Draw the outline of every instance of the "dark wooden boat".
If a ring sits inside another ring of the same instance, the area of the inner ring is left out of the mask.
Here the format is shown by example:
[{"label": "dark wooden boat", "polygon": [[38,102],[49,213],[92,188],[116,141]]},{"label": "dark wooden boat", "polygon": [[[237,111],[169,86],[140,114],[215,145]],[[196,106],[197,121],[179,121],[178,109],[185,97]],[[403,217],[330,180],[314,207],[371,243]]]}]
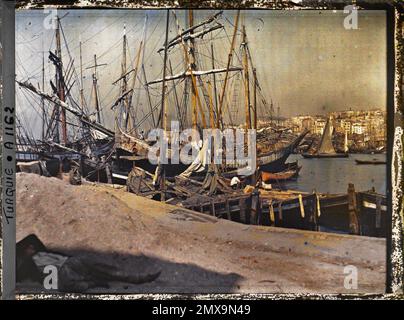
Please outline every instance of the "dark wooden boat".
[{"label": "dark wooden boat", "polygon": [[371,160],[363,160],[355,159],[356,164],[361,165],[377,165],[386,164],[386,161],[378,160],[375,159]]},{"label": "dark wooden boat", "polygon": [[297,159],[296,161],[292,162],[285,163],[284,168],[285,169],[281,171],[293,170],[297,169],[299,166]]},{"label": "dark wooden boat", "polygon": [[313,158],[345,158],[349,157],[349,154],[347,153],[334,153],[336,154],[317,153],[311,154],[307,153],[303,153],[302,155],[303,157],[308,159]]},{"label": "dark wooden boat", "polygon": [[[307,129],[298,136],[286,146],[271,152],[257,155],[257,164],[263,171],[270,172],[279,172],[288,169],[285,163],[287,159],[308,133]],[[137,154],[136,166],[141,168],[154,175],[157,165],[150,163],[147,157],[147,153],[150,147],[146,142],[121,131],[118,139],[116,139],[117,143],[117,148],[121,153],[125,151],[128,159],[132,154]],[[182,173],[190,166],[182,163],[172,164],[170,163],[166,165],[166,177],[173,177]],[[228,173],[227,177],[236,175],[237,169],[244,168],[249,163],[245,162],[238,163],[225,163],[223,166],[223,173]],[[132,162],[128,161],[126,165],[129,173],[132,167]],[[203,176],[206,174],[207,166],[204,170],[200,170],[199,174]],[[121,163],[125,158],[125,156],[121,156]],[[170,158],[170,149],[169,151],[169,160]]]}]

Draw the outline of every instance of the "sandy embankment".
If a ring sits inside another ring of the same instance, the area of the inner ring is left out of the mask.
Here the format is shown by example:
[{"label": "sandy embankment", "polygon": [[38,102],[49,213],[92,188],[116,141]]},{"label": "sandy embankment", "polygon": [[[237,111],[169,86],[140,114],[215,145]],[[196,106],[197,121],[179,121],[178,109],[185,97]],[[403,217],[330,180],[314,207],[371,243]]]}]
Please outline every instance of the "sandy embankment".
[{"label": "sandy embankment", "polygon": [[[114,284],[109,290],[99,289],[103,292],[112,291],[125,293],[148,292],[248,292],[271,293],[277,292],[324,293],[384,292],[385,254],[385,239],[340,235],[244,225],[195,213],[136,196],[127,192],[100,185],[71,186],[66,181],[29,174],[18,173],[17,178],[17,241],[31,233],[35,233],[48,247],[76,254],[95,255],[104,261],[109,261],[134,272],[142,273],[158,268],[162,269],[161,275],[155,282],[140,285]],[[344,268],[347,264],[358,267],[358,290],[348,290],[344,288]]]}]

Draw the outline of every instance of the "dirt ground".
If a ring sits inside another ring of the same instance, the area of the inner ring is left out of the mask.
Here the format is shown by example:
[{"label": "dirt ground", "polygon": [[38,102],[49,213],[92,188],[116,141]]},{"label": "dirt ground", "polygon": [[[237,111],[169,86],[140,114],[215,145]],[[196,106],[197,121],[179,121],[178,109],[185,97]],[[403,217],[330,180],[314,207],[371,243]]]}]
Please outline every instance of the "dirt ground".
[{"label": "dirt ground", "polygon": [[[17,178],[17,241],[34,232],[49,248],[71,254],[96,256],[105,262],[113,263],[132,272],[141,274],[161,269],[161,276],[153,282],[139,285],[112,283],[109,289],[103,288],[92,289],[91,292],[148,293],[340,293],[380,293],[384,291],[385,275],[385,240],[383,239],[245,225],[216,218],[136,196],[124,190],[102,185],[91,185],[73,186],[62,180],[30,174],[18,173]],[[344,267],[354,265],[358,271],[358,289],[348,289],[344,288]],[[21,286],[21,291],[34,290],[33,287]]]}]

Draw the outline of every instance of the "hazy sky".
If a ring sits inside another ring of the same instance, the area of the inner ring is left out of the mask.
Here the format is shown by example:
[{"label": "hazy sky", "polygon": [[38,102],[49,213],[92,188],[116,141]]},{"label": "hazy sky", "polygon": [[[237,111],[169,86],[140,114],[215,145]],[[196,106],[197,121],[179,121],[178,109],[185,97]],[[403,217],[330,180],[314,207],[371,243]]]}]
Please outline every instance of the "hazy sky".
[{"label": "hazy sky", "polygon": [[[343,22],[346,15],[341,11],[287,11],[251,10],[242,12],[240,23],[245,24],[252,56],[264,95],[268,101],[273,100],[276,106],[280,104],[280,114],[285,117],[300,114],[324,114],[329,111],[348,109],[385,108],[386,92],[386,32],[384,11],[359,11],[358,30],[345,30]],[[93,55],[97,54],[98,63],[107,63],[107,66],[100,67],[98,72],[101,101],[106,117],[111,118],[110,106],[119,95],[119,86],[113,86],[112,82],[118,78],[121,72],[122,40],[124,25],[127,33],[131,64],[134,59],[143,33],[144,17],[148,15],[145,61],[148,80],[159,78],[162,73],[162,55],[155,52],[164,43],[165,10],[71,10],[62,20],[63,28],[76,69],[79,74],[79,40],[83,42],[83,58],[84,68],[93,65]],[[43,28],[49,21],[43,10],[16,12],[16,65],[17,79],[27,80],[28,76],[35,85],[41,80],[42,50],[55,49],[54,30]],[[225,67],[232,33],[235,11],[226,11],[220,20],[225,26],[225,30],[213,32],[216,67]],[[198,44],[199,60],[199,69],[210,69],[210,34]],[[183,54],[180,46],[169,52],[175,74],[183,69]],[[37,121],[36,115],[25,98],[17,88],[17,103],[31,121]],[[84,88],[89,103],[92,82],[91,69],[85,69]],[[147,106],[143,90],[139,90],[134,99],[142,114]],[[54,69],[45,52],[46,75],[47,81],[54,76]],[[214,11],[201,11],[195,10],[195,24],[210,15]],[[153,105],[160,100],[161,85],[155,85],[152,90]],[[177,34],[174,18],[171,16],[170,39]],[[181,27],[185,26],[184,11],[176,11]],[[242,115],[236,105],[232,113],[236,117]],[[67,50],[63,45],[62,51],[67,65]],[[236,55],[232,65],[241,65]],[[232,87],[235,92],[242,91],[242,86]],[[240,41],[238,36],[236,48],[238,54]],[[171,108],[174,100],[171,96],[168,101]],[[68,11],[58,10],[59,17]],[[182,90],[179,83],[178,93],[181,97]],[[236,96],[231,99],[243,101]],[[75,87],[72,92],[78,94]],[[170,115],[175,118],[175,111]]]}]

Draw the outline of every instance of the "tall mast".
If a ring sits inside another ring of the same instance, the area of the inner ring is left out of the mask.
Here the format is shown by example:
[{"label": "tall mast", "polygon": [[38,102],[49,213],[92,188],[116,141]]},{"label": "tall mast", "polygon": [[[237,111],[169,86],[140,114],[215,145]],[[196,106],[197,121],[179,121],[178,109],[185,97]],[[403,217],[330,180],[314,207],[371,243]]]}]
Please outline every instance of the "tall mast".
[{"label": "tall mast", "polygon": [[213,102],[212,94],[213,92],[211,80],[208,79],[207,81],[208,85],[208,89],[209,107],[209,114],[210,126],[211,128],[215,128],[214,114],[213,107],[214,107]]},{"label": "tall mast", "polygon": [[[166,27],[165,38],[164,54],[163,73],[162,91],[161,110],[161,114],[160,119],[162,120],[161,123],[161,127],[164,131],[163,130],[164,140],[165,138],[167,128],[166,127],[167,123],[164,119],[166,118],[166,96],[165,98],[166,92],[166,81],[165,81],[167,62],[167,45],[168,41],[169,23],[169,9],[167,9]],[[165,166],[160,163],[159,164],[161,171],[161,182],[160,180],[161,201],[165,201]],[[162,150],[160,150],[161,154]]]},{"label": "tall mast", "polygon": [[166,113],[166,107],[165,103],[166,99],[165,100],[166,88],[166,83],[165,76],[166,78],[167,60],[167,45],[166,47],[168,39],[169,19],[169,10],[167,10],[166,27],[165,48],[164,52],[163,71],[162,91],[161,108],[161,114],[160,118],[162,119],[161,124],[161,128],[166,131],[164,120],[163,120]]},{"label": "tall mast", "polygon": [[273,128],[274,126],[274,107],[272,98],[271,97],[270,113],[270,124]]},{"label": "tall mast", "polygon": [[254,116],[253,129],[257,129],[257,88],[258,84],[257,77],[256,68],[253,68],[254,85],[253,90],[253,108]]},{"label": "tall mast", "polygon": [[[173,86],[174,96],[176,106],[178,114],[178,118],[180,121],[179,126],[180,124],[180,130],[182,131],[184,128],[182,113],[180,108],[178,96],[176,87],[175,82],[173,82]],[[173,71],[172,67],[171,60],[169,60],[170,74],[173,75]]]},{"label": "tall mast", "polygon": [[277,122],[279,128],[280,122],[280,106],[278,101],[277,114],[277,119],[278,117]]},{"label": "tall mast", "polygon": [[[123,79],[122,83],[121,94],[124,94],[127,90],[127,79],[125,74],[127,73],[126,50],[127,52],[126,45],[127,47],[126,29],[126,25],[124,25],[123,45],[122,72]],[[124,113],[126,116],[127,117],[129,115],[126,115],[128,107],[128,98],[126,95],[123,101],[123,107]]]},{"label": "tall mast", "polygon": [[229,52],[227,64],[225,77],[224,82],[219,100],[219,106],[216,127],[218,127],[219,129],[220,121],[223,129],[223,124],[222,113],[226,87],[227,85],[229,72],[228,71],[230,67],[232,60],[233,53],[238,26],[240,11],[238,9],[237,14],[235,20],[234,30],[231,45],[230,52]]},{"label": "tall mast", "polygon": [[84,95],[83,80],[83,73],[82,56],[82,43],[81,40],[79,44],[80,54],[80,92],[81,106],[84,111],[85,103]]},{"label": "tall mast", "polygon": [[[45,124],[46,118],[45,107],[45,103],[44,98],[41,99],[42,115],[42,139],[44,142],[45,138]],[[45,64],[44,51],[42,51],[42,91],[45,91],[45,70],[44,66]]]},{"label": "tall mast", "polygon": [[82,110],[78,110],[72,107],[67,103],[60,100],[57,96],[53,95],[47,94],[35,88],[32,84],[28,82],[24,82],[16,81],[21,87],[25,88],[38,95],[44,98],[48,101],[66,110],[71,114],[77,118],[80,122],[110,137],[114,137],[114,132],[97,123],[91,121],[89,116],[85,114]]},{"label": "tall mast", "polygon": [[[213,83],[214,95],[215,109],[217,113],[218,104],[217,97],[216,79],[216,76],[214,72],[213,75]],[[214,52],[213,42],[211,42],[211,51],[212,67],[213,71],[215,69]]]},{"label": "tall mast", "polygon": [[[257,71],[254,65],[249,47],[247,43],[247,47],[246,47],[250,64],[251,68],[253,71],[253,113],[254,111],[252,127],[253,129],[257,129],[257,118],[258,114],[257,105],[257,89],[261,90],[258,82]],[[266,101],[264,100],[263,99],[264,107],[266,107]]]},{"label": "tall mast", "polygon": [[[190,86],[192,86],[192,79],[189,78],[191,77],[185,77],[184,83],[184,87],[182,105],[185,114],[184,119],[186,121],[187,125],[189,124],[188,117],[189,110],[188,108],[189,102]],[[189,20],[186,14],[184,15],[184,19],[185,29],[189,31]],[[188,70],[188,65],[187,61],[188,61],[186,52],[184,52],[184,70]],[[184,39],[180,37],[180,41]],[[191,121],[192,123],[192,118]]]},{"label": "tall mast", "polygon": [[104,66],[108,64],[97,64],[97,58],[95,54],[94,55],[94,65],[86,68],[87,69],[94,69],[92,77],[93,77],[93,81],[94,99],[94,103],[97,116],[97,122],[100,123],[101,123],[101,116],[99,99],[98,86],[97,71],[97,67],[100,66]]},{"label": "tall mast", "polygon": [[148,101],[148,103],[152,119],[153,127],[156,127],[157,124],[156,124],[153,107],[152,105],[150,93],[149,88],[149,84],[148,86],[147,79],[144,65],[142,62],[142,67],[141,65],[144,80],[145,82],[145,89]]},{"label": "tall mast", "polygon": [[[127,131],[129,123],[130,115],[130,111],[132,107],[133,95],[135,88],[138,71],[139,67],[140,58],[142,55],[142,61],[144,57],[142,53],[143,48],[144,44],[144,37],[140,43],[138,51],[135,58],[134,65],[134,69],[130,70],[134,72],[132,85],[131,89],[131,93],[129,97],[128,109],[127,112],[125,122],[125,130]],[[135,113],[132,118],[132,124],[134,127],[134,122],[136,117]],[[144,31],[145,32],[146,25],[146,21],[145,20]]]},{"label": "tall mast", "polygon": [[156,127],[156,122],[155,120],[153,108],[150,95],[149,87],[147,83],[147,81],[144,63],[144,59],[146,44],[147,27],[147,23],[148,17],[146,13],[145,17],[144,34],[144,47],[142,55],[142,62],[141,66],[144,80],[145,84],[145,89],[148,101],[148,106],[149,104],[150,111],[152,118],[153,127]]},{"label": "tall mast", "polygon": [[245,112],[246,130],[251,129],[251,122],[250,101],[250,97],[249,76],[248,53],[246,47],[247,49],[247,39],[246,34],[245,25],[243,25],[242,29],[243,35],[242,33],[242,38],[243,60],[244,77],[245,97]]},{"label": "tall mast", "polygon": [[[198,117],[197,117],[196,96],[196,92],[197,88],[193,85],[191,89],[192,95],[192,126],[194,129],[197,128],[197,123]],[[196,70],[195,59],[195,44],[193,38],[191,38],[189,42],[189,67],[191,71],[191,72]],[[192,28],[193,26],[194,23],[193,10],[189,10],[188,13],[189,28]],[[192,29],[191,29],[190,35],[194,34]]]},{"label": "tall mast", "polygon": [[[58,96],[61,101],[65,103],[65,93],[63,71],[63,67],[61,51],[61,47],[60,26],[60,19],[57,15],[56,32],[56,55],[59,61],[56,67],[57,71],[57,84]],[[59,108],[58,117],[60,113],[60,119],[62,126],[62,144],[66,145],[67,141],[67,137],[66,114],[63,108]],[[59,118],[56,119],[59,121]]]},{"label": "tall mast", "polygon": [[95,102],[95,106],[97,117],[97,122],[100,123],[101,123],[101,119],[99,101],[98,91],[97,78],[97,58],[95,53],[94,55],[94,63],[93,82],[94,94]]},{"label": "tall mast", "polygon": [[[185,42],[182,36],[180,36],[181,41],[180,41],[184,51],[184,55],[186,63],[186,65],[188,69],[185,74],[182,75],[186,76],[190,75],[192,85],[194,89],[196,101],[196,106],[199,106],[201,114],[201,118],[203,127],[205,128],[206,126],[206,122],[204,114],[202,109],[202,105],[197,88],[196,80],[195,71],[192,71],[190,62],[189,51],[187,51]],[[173,14],[175,18],[177,27],[178,34],[180,35],[181,30],[178,21],[178,20],[174,10]],[[178,77],[172,77],[171,81],[172,80]],[[202,84],[203,86],[203,81]]]}]

